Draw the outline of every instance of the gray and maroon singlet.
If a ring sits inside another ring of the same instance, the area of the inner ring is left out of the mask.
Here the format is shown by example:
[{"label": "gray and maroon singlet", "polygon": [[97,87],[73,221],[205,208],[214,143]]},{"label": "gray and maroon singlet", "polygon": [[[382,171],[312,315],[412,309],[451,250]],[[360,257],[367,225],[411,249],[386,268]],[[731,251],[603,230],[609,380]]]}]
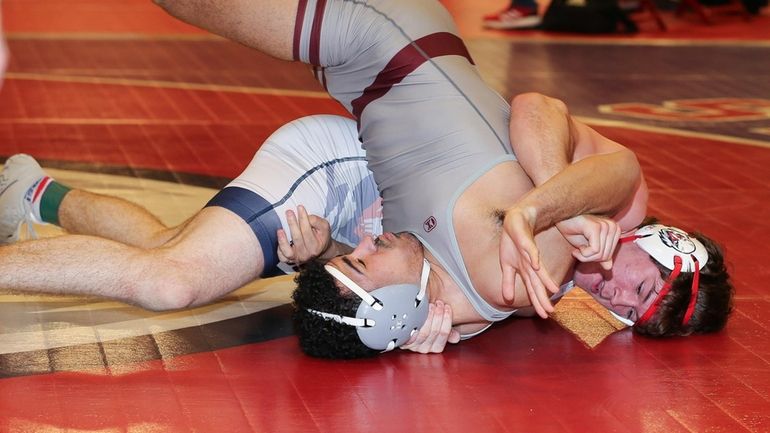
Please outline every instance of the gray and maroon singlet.
[{"label": "gray and maroon singlet", "polygon": [[458,36],[451,15],[435,0],[300,0],[294,38],[294,55],[296,59],[313,65],[316,76],[329,93],[356,117],[367,158],[383,199],[383,228],[387,231],[408,231],[416,235],[436,257],[464,292],[480,315],[490,321],[498,321],[512,314],[494,309],[475,291],[463,262],[453,228],[452,211],[456,201],[467,187],[497,164],[515,159],[508,139],[509,104],[483,82],[464,44]]}]

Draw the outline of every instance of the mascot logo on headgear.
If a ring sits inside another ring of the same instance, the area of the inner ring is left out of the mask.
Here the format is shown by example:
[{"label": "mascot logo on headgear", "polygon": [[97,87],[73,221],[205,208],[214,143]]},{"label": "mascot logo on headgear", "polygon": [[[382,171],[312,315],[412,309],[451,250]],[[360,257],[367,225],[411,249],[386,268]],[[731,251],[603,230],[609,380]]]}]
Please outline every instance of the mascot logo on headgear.
[{"label": "mascot logo on headgear", "polygon": [[696,246],[685,232],[671,227],[667,227],[659,230],[659,236],[664,245],[677,251],[686,254],[692,253],[696,250]]}]

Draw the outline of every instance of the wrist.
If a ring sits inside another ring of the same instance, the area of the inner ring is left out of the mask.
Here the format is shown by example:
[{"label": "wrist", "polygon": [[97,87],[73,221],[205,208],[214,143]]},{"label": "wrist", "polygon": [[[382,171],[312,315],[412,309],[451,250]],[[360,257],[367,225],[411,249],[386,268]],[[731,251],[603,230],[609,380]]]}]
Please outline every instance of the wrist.
[{"label": "wrist", "polygon": [[514,215],[514,214],[521,218],[534,230],[536,225],[538,215],[538,211],[537,207],[529,203],[524,202],[520,202],[515,205],[509,208],[505,212],[505,216]]},{"label": "wrist", "polygon": [[352,248],[346,244],[338,242],[332,239],[331,239],[328,246],[318,257],[320,260],[327,261],[331,259],[340,255],[346,254],[352,251]]}]

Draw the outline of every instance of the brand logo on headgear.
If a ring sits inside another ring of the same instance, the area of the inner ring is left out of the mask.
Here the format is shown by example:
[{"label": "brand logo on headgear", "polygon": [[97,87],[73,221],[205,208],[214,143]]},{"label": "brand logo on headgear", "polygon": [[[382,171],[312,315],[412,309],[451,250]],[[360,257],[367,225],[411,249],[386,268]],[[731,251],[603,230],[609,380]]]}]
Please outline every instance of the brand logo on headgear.
[{"label": "brand logo on headgear", "polygon": [[659,236],[663,244],[680,252],[685,254],[689,254],[695,251],[696,247],[686,232],[672,228],[664,228],[659,231]]},{"label": "brand logo on headgear", "polygon": [[432,231],[436,226],[437,225],[437,221],[434,216],[430,216],[424,221],[423,226],[425,231],[428,232]]}]

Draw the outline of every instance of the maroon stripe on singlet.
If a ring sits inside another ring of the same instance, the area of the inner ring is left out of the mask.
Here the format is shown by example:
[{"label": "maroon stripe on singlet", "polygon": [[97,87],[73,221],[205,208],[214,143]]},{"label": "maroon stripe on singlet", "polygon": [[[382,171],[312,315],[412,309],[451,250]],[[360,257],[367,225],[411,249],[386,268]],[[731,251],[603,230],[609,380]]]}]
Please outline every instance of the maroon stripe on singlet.
[{"label": "maroon stripe on singlet", "polygon": [[300,60],[300,46],[302,30],[304,19],[305,12],[307,4],[307,0],[299,0],[298,4],[298,8],[296,18],[294,31],[293,48],[293,59],[296,61]]},{"label": "maroon stripe on singlet", "polygon": [[309,63],[315,65],[320,65],[320,36],[323,18],[323,14],[325,9],[326,0],[317,0],[315,13],[314,14],[309,47]]},{"label": "maroon stripe on singlet", "polygon": [[[353,114],[360,122],[360,115],[368,104],[385,95],[393,86],[401,81],[421,65],[430,59],[448,55],[457,55],[465,57],[470,63],[475,64],[460,37],[450,33],[442,32],[428,35],[414,41],[402,49],[392,58],[375,79],[373,83],[364,90],[362,95],[352,101]],[[424,53],[419,51],[418,46]]]}]

